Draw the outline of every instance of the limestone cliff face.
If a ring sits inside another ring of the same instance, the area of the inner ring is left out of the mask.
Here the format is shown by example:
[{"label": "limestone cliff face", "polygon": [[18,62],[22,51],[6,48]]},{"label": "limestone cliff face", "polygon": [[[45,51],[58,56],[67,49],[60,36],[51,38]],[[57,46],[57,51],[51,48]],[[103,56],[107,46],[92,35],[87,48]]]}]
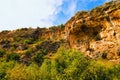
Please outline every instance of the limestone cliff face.
[{"label": "limestone cliff face", "polygon": [[117,1],[111,2],[110,2],[103,5],[99,7],[97,7],[92,10],[88,12],[83,11],[79,12],[73,17],[65,24],[65,32],[66,40],[68,40],[70,44],[70,48],[71,47],[74,49],[80,50],[86,54],[88,56],[92,58],[105,57],[103,58],[111,59],[115,59],[119,58],[120,50],[120,0]]},{"label": "limestone cliff face", "polygon": [[[30,29],[25,28],[12,31],[4,31],[0,33],[0,48],[4,49],[7,51],[14,51],[18,52],[18,50],[22,52],[32,47],[33,48],[35,48],[34,51],[34,52],[40,49],[35,47],[38,46],[42,47],[42,49],[47,48],[49,53],[50,51],[49,50],[55,51],[53,50],[54,48],[56,52],[59,47],[60,47],[60,44],[62,44],[66,45],[66,48],[71,48],[82,51],[84,53],[89,57],[92,58],[104,58],[112,60],[113,59],[120,59],[120,0],[115,0],[117,1],[113,1],[106,3],[103,5],[95,8],[90,11],[86,12],[87,11],[81,11],[77,13],[64,25],[60,25],[56,27],[44,28],[39,28],[35,29],[29,28]],[[56,46],[55,48],[53,47]],[[52,45],[52,49],[51,47]]]},{"label": "limestone cliff face", "polygon": [[58,40],[63,39],[64,36],[63,31],[65,29],[56,27],[52,27],[48,29],[44,29],[42,32],[42,35],[41,35],[44,39],[49,40],[47,39],[55,41]]}]

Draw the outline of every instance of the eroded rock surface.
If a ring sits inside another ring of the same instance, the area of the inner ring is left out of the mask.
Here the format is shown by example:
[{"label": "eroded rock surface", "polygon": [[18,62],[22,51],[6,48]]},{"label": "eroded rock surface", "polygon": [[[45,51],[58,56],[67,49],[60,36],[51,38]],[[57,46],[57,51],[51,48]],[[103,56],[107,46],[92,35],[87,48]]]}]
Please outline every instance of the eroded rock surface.
[{"label": "eroded rock surface", "polygon": [[99,7],[94,8],[94,9],[89,12],[84,12],[86,11],[79,12],[66,23],[65,25],[66,39],[69,40],[70,44],[70,48],[71,47],[75,49],[80,50],[86,54],[88,56],[92,58],[94,58],[103,57],[104,53],[107,59],[115,59],[119,58],[118,54],[120,53],[120,0],[118,0],[116,1],[107,3]]}]

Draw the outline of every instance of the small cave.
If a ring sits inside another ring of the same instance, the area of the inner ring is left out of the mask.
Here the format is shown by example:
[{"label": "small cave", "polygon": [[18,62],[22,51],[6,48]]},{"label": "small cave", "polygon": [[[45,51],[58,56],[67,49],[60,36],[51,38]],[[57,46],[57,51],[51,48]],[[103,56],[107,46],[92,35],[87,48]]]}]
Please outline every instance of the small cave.
[{"label": "small cave", "polygon": [[94,40],[97,41],[101,40],[102,39],[99,33],[97,31],[93,33],[94,37]]},{"label": "small cave", "polygon": [[90,37],[96,41],[101,40],[100,34],[99,33],[101,32],[102,28],[101,26],[95,27],[88,27],[85,25],[84,24],[81,28],[81,31],[85,33],[84,34],[88,36],[89,37]]},{"label": "small cave", "polygon": [[72,27],[68,27],[68,30],[72,29],[70,28]]},{"label": "small cave", "polygon": [[84,41],[77,39],[79,40],[76,40],[77,45],[78,44],[82,44],[83,42]]},{"label": "small cave", "polygon": [[65,34],[65,32],[61,33],[64,34]]},{"label": "small cave", "polygon": [[77,43],[80,43],[80,40],[78,38]]}]

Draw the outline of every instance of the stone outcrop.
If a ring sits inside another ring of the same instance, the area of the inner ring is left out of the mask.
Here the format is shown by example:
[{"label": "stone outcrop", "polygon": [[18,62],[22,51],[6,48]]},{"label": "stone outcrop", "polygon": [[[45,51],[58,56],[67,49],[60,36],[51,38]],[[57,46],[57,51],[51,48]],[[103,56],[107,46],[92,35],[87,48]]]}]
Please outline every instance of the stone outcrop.
[{"label": "stone outcrop", "polygon": [[66,40],[68,40],[70,44],[70,48],[71,47],[74,49],[80,50],[85,53],[85,54],[91,58],[94,58],[103,57],[104,53],[107,59],[115,59],[119,58],[118,54],[120,53],[120,0],[116,0],[118,1],[113,1],[105,4],[101,6],[97,7],[92,10],[88,12],[84,11],[79,12],[68,21],[65,25],[65,31],[64,31],[66,36]]}]

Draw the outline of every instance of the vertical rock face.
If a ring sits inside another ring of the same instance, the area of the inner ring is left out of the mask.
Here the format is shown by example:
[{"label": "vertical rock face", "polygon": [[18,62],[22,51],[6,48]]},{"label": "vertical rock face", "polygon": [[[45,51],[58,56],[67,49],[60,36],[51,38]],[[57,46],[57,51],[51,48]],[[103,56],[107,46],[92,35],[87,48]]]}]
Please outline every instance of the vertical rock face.
[{"label": "vertical rock face", "polygon": [[88,56],[92,58],[103,57],[104,57],[105,54],[105,58],[110,59],[115,59],[119,58],[118,54],[120,53],[120,0],[117,1],[111,2],[110,2],[103,5],[99,7],[94,8],[94,9],[89,12],[84,12],[86,11],[79,12],[73,17],[65,24],[65,31],[66,39],[69,40],[70,44],[71,47],[75,49],[80,50],[86,54]]}]

